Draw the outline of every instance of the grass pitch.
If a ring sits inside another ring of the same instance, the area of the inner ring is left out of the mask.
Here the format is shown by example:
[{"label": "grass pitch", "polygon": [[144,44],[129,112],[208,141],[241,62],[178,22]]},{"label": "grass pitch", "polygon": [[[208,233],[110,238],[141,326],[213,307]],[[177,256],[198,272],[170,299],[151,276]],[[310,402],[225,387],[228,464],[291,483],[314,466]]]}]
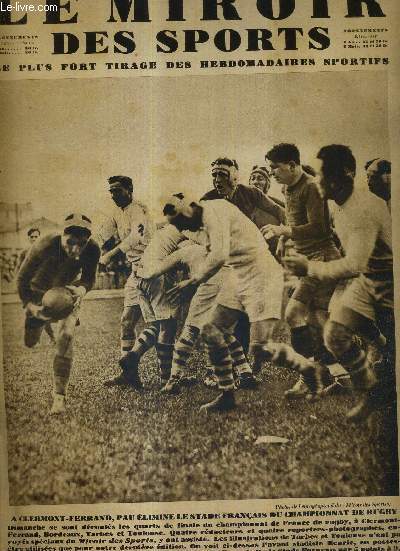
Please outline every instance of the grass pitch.
[{"label": "grass pitch", "polygon": [[[371,422],[360,427],[349,425],[343,416],[354,400],[350,396],[329,397],[316,403],[284,401],[283,392],[295,382],[296,374],[276,367],[266,366],[262,372],[263,383],[257,391],[237,391],[239,408],[227,414],[199,414],[199,406],[215,396],[216,392],[199,384],[174,397],[161,396],[154,352],[150,352],[142,359],[140,371],[145,385],[145,392],[104,388],[102,382],[117,372],[119,323],[122,304],[120,299],[85,301],[75,341],[75,359],[68,395],[68,414],[58,418],[50,417],[53,349],[45,334],[37,348],[30,350],[23,346],[23,313],[20,305],[3,305],[5,389],[8,435],[9,500],[11,505],[229,499],[390,495],[397,494],[397,444],[395,428],[388,411],[375,414]],[[191,360],[190,371],[202,378],[205,370],[204,355],[197,350]],[[254,441],[263,434],[289,438],[289,443],[256,446]]]}]

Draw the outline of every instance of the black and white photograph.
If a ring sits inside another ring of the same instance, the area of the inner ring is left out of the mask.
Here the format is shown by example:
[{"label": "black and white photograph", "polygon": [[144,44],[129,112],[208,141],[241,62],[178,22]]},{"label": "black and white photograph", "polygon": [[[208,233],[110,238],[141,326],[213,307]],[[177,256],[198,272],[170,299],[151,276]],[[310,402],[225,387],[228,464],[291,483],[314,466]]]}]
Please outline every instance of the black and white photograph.
[{"label": "black and white photograph", "polygon": [[347,72],[88,79],[38,80],[0,82],[0,108],[4,132],[0,137],[2,310],[4,373],[10,505],[46,505],[398,495],[398,478],[390,163],[387,73],[363,70]]}]

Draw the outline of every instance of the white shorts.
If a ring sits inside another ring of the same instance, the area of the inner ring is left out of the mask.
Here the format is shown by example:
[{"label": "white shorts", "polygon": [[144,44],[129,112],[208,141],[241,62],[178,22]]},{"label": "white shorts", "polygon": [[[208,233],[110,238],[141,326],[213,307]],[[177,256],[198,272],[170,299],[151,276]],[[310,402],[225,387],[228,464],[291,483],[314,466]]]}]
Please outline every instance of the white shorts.
[{"label": "white shorts", "polygon": [[139,305],[139,293],[137,288],[138,278],[136,275],[136,266],[132,264],[132,270],[125,284],[124,291],[124,307],[130,307]]},{"label": "white shorts", "polygon": [[388,279],[383,281],[374,281],[362,274],[359,276],[350,280],[342,294],[338,296],[330,307],[330,319],[338,323],[342,323],[346,319],[342,313],[343,308],[349,309],[373,321],[376,321],[375,308],[380,307],[393,308],[393,280]]},{"label": "white shorts", "polygon": [[228,273],[216,302],[222,306],[232,309],[246,312],[250,322],[263,321],[269,319],[280,319],[281,315],[282,302],[284,282],[283,277],[283,271],[279,264],[273,259],[263,258],[262,262],[252,263],[243,266],[233,267],[228,278]]},{"label": "white shorts", "polygon": [[177,282],[167,275],[164,274],[159,277],[147,279],[138,278],[138,292],[139,302],[143,317],[146,323],[174,318],[178,317],[179,305],[172,305],[167,298],[166,292]]},{"label": "white shorts", "polygon": [[[201,330],[206,323],[210,320],[213,311],[219,302],[218,297],[222,286],[229,276],[231,268],[227,267],[223,267],[219,272],[207,281],[199,286],[191,301],[185,324],[199,328]],[[237,303],[238,308],[235,309],[240,309],[240,304]]]}]

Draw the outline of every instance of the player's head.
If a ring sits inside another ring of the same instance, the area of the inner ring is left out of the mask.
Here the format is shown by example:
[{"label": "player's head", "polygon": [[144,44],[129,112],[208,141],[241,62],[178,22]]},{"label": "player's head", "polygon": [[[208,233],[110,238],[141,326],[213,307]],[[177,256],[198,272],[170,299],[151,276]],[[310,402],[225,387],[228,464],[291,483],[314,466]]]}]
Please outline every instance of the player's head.
[{"label": "player's head", "polygon": [[238,180],[238,165],[235,159],[230,159],[222,156],[211,163],[213,184],[215,189],[221,197],[230,197],[237,186]]},{"label": "player's head", "polygon": [[40,230],[37,228],[30,228],[27,233],[28,238],[30,242],[32,244],[39,239],[40,235]]},{"label": "player's head", "polygon": [[118,175],[116,176],[111,176],[108,180],[109,185],[109,189],[112,199],[117,206],[121,208],[125,208],[127,206],[132,202],[133,194],[133,186],[132,179],[127,176]]},{"label": "player's head", "polygon": [[371,192],[386,201],[391,200],[391,162],[387,160],[379,158],[366,162],[365,168],[367,176],[368,186]]},{"label": "player's head", "polygon": [[270,174],[268,169],[266,166],[262,166],[254,165],[249,180],[249,185],[257,188],[261,191],[267,196],[270,186]]},{"label": "player's head", "polygon": [[79,213],[74,213],[67,215],[64,221],[64,229],[61,240],[62,247],[69,258],[78,259],[83,250],[86,246],[91,235],[91,220],[83,214]]},{"label": "player's head", "polygon": [[172,195],[163,201],[163,213],[169,223],[176,227],[180,231],[186,230],[196,232],[202,227],[202,207],[196,203],[186,198],[183,193],[178,193]]},{"label": "player's head", "polygon": [[335,200],[339,202],[346,199],[352,192],[354,183],[354,179],[356,172],[356,161],[349,146],[337,144],[332,144],[321,148],[316,158],[320,160],[319,177],[319,188],[324,198]]},{"label": "player's head", "polygon": [[296,145],[288,143],[280,143],[267,152],[265,159],[269,162],[271,174],[279,184],[289,186],[298,180],[299,176],[301,173],[300,153]]}]

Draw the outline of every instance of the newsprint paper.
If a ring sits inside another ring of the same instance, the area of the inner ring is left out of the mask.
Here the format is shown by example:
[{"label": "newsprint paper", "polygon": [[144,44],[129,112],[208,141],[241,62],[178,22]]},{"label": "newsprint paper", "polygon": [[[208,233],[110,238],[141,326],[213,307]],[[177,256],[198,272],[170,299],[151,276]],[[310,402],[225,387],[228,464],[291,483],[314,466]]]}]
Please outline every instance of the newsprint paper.
[{"label": "newsprint paper", "polygon": [[393,299],[392,237],[397,274],[399,245],[398,176],[391,195],[391,162],[398,174],[399,115],[398,102],[399,1],[393,0],[1,0],[0,5],[0,229],[2,303],[1,448],[1,551],[245,550],[250,549],[400,551],[400,533],[394,313],[399,306],[398,285]]}]

